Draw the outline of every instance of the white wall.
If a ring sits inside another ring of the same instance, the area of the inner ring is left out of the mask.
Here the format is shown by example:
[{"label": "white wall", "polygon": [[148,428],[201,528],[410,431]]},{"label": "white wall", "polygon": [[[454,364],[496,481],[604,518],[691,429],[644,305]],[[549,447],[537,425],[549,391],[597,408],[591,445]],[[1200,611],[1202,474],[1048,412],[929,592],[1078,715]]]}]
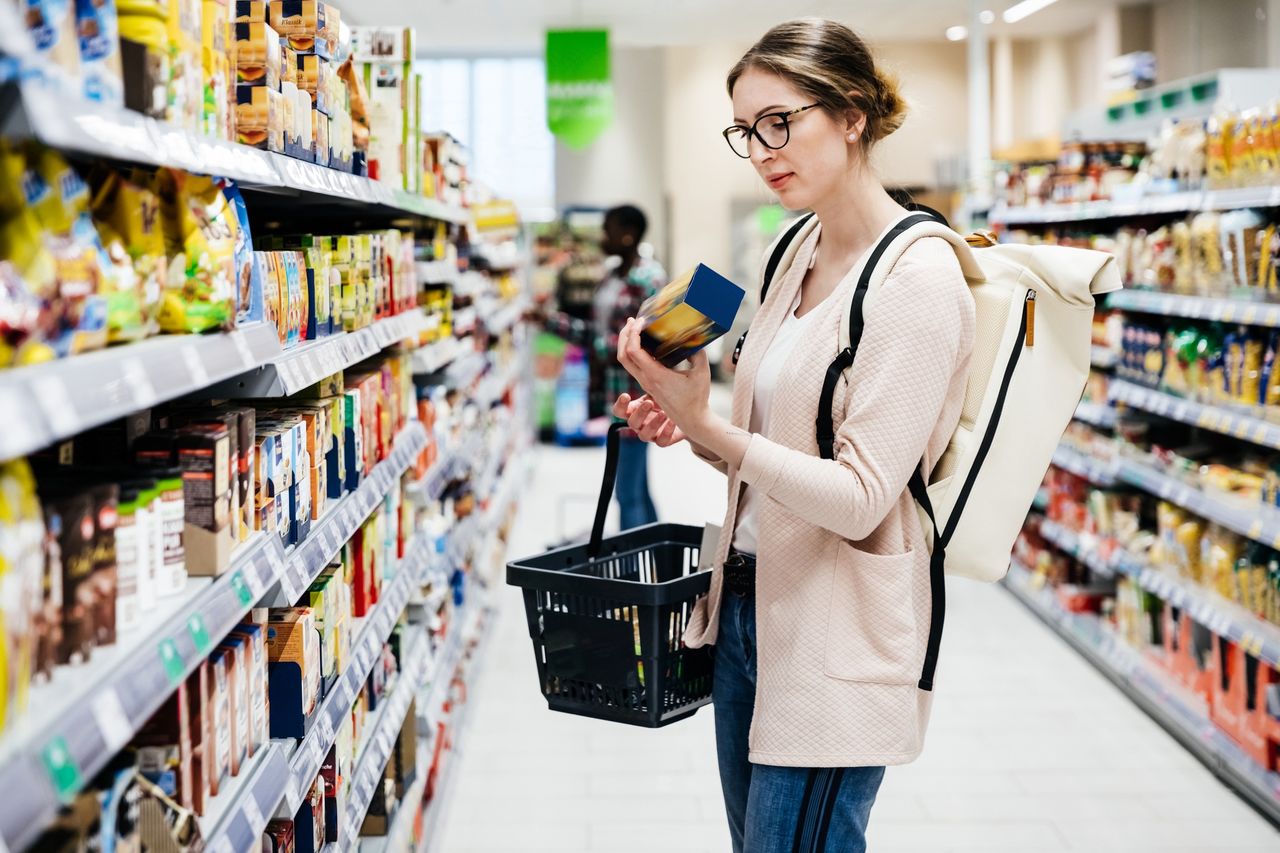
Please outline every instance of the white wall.
[{"label": "white wall", "polygon": [[935,160],[964,155],[967,146],[968,100],[965,44],[948,43],[894,43],[875,46],[875,61],[898,77],[909,107],[907,119],[901,128],[878,147],[873,160],[877,172],[886,184],[931,187],[935,185]]},{"label": "white wall", "polygon": [[1071,107],[1073,90],[1080,86],[1080,74],[1073,75],[1068,39],[1063,37],[1016,41],[1014,45],[1014,102],[1015,106],[1014,139],[1018,141],[1037,140],[1060,135],[1063,118]]},{"label": "white wall", "polygon": [[556,203],[559,208],[577,205],[608,207],[626,203],[634,204],[644,211],[650,224],[646,240],[656,247],[660,260],[665,264],[668,232],[664,188],[667,113],[664,108],[666,55],[663,49],[615,49],[612,54],[612,75],[614,83],[615,117],[612,125],[593,144],[581,150],[572,149],[560,143],[556,146]]},{"label": "white wall", "polygon": [[[1158,82],[1167,82],[1224,67],[1243,68],[1268,66],[1268,46],[1273,42],[1280,48],[1280,34],[1270,37],[1266,20],[1268,10],[1280,13],[1272,0],[1160,0],[1153,7],[1153,30]],[[1272,56],[1272,65],[1280,60],[1280,56]]]}]

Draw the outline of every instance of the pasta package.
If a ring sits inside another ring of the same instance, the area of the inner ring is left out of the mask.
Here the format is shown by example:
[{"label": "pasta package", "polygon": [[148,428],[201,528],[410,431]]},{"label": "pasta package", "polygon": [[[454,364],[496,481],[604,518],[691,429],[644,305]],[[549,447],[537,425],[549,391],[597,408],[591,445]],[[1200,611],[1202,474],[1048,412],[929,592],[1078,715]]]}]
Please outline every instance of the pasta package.
[{"label": "pasta package", "polygon": [[218,180],[169,170],[159,172],[157,184],[161,199],[166,249],[169,260],[169,273],[159,315],[160,329],[165,332],[194,333],[234,327],[236,307],[236,242],[239,229],[236,215]]}]

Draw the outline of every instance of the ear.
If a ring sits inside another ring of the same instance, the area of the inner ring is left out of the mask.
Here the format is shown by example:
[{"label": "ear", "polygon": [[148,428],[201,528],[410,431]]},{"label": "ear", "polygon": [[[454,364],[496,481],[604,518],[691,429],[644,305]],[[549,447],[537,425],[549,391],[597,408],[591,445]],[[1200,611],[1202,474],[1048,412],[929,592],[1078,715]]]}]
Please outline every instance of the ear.
[{"label": "ear", "polygon": [[[867,120],[865,111],[857,109],[851,109],[845,112],[845,124],[844,133],[846,136],[853,135],[858,138],[861,138],[866,128]],[[855,102],[859,101],[860,92],[856,91],[850,92],[850,99]]]}]

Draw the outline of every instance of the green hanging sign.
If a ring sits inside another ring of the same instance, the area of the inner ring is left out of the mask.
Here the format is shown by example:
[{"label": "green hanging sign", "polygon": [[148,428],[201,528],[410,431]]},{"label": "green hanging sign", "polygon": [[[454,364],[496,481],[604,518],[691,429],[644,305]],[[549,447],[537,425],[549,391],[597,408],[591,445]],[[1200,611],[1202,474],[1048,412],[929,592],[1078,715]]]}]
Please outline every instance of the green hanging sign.
[{"label": "green hanging sign", "polygon": [[571,148],[583,148],[592,143],[612,123],[614,107],[610,68],[608,30],[555,30],[546,32],[547,122],[551,132]]}]

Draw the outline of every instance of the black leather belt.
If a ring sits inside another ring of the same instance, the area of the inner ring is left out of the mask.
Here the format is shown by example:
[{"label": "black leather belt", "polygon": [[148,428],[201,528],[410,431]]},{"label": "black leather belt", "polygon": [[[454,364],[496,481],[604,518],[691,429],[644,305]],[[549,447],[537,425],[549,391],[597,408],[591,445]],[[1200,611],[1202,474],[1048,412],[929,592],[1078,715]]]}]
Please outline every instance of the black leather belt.
[{"label": "black leather belt", "polygon": [[723,566],[723,579],[724,587],[731,592],[742,597],[754,596],[755,582],[756,558],[752,555],[731,551]]}]

